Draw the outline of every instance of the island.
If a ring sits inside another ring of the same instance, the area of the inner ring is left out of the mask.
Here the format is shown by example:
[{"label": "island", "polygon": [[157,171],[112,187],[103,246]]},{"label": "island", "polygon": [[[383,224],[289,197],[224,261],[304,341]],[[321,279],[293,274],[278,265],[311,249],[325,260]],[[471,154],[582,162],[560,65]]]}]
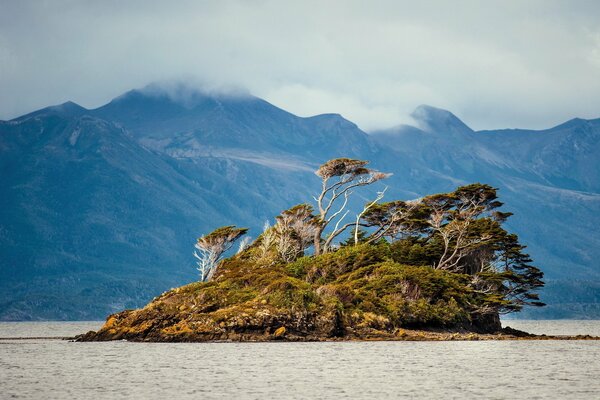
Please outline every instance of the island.
[{"label": "island", "polygon": [[[322,190],[314,196],[316,206],[300,204],[282,212],[272,225],[266,224],[261,234],[253,241],[246,239],[247,228],[224,226],[198,239],[195,254],[198,260],[199,281],[163,293],[141,309],[124,311],[111,315],[100,330],[77,336],[77,341],[100,341],[117,340],[163,342],[250,341],[400,340],[570,339],[586,339],[591,337],[563,337],[539,336],[500,326],[500,314],[520,311],[525,306],[543,307],[536,291],[543,286],[543,274],[532,262],[516,235],[505,230],[502,225],[511,214],[501,211],[496,188],[478,183],[459,187],[454,192],[431,195],[408,201],[381,202],[387,189],[381,190],[350,218],[348,206],[355,191],[385,179],[389,175],[366,167],[367,161],[339,158],[324,163],[316,172],[321,181]],[[234,243],[240,243],[236,253],[230,256]]]}]

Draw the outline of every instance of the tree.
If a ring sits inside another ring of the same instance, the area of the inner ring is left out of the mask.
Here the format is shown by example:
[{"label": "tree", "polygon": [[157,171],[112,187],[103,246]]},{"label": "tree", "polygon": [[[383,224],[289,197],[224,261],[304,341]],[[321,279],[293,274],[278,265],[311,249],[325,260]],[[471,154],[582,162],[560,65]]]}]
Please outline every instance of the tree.
[{"label": "tree", "polygon": [[273,248],[276,244],[277,237],[274,228],[270,225],[269,221],[265,221],[263,228],[263,232],[257,239],[255,243],[256,245],[255,259],[261,263],[266,261],[270,264],[276,260],[271,260],[269,256],[271,253]]},{"label": "tree", "polygon": [[[333,240],[347,229],[358,224],[358,222],[351,222],[341,225],[348,212],[346,208],[352,188],[368,185],[386,178],[391,175],[367,168],[368,161],[345,158],[331,159],[320,166],[316,173],[322,180],[322,188],[320,194],[315,197],[319,214],[318,219],[318,225],[314,232],[313,241],[315,255],[327,252]],[[323,234],[327,227],[335,221],[335,227],[324,240]]]},{"label": "tree", "polygon": [[428,209],[420,200],[408,201],[395,200],[390,202],[375,204],[368,208],[362,217],[363,219],[363,225],[374,229],[368,236],[367,243],[373,243],[383,238],[387,237],[392,241],[400,239],[406,236],[413,236],[418,234],[425,229],[427,225],[426,220]]},{"label": "tree", "polygon": [[527,305],[534,306],[544,306],[545,304],[539,300],[539,295],[534,291],[544,286],[543,277],[543,272],[539,269],[531,264],[532,261],[529,255],[523,252],[526,247],[519,243],[517,235],[507,233],[502,239],[499,245],[499,253],[498,262],[496,268],[503,280],[503,285],[500,290],[510,303],[502,307],[498,310],[503,313],[517,311],[521,310],[523,306]]},{"label": "tree", "polygon": [[286,262],[291,262],[303,255],[305,250],[311,245],[316,231],[319,227],[319,221],[313,214],[313,207],[307,204],[299,204],[281,213],[276,219],[274,230],[276,237],[276,246],[279,256]]},{"label": "tree", "polygon": [[508,233],[501,225],[513,214],[499,211],[502,204],[497,197],[497,189],[487,185],[478,183],[459,187],[454,192],[432,195],[411,202],[395,201],[372,205],[363,216],[363,225],[373,228],[367,242],[372,243],[386,237],[397,244],[396,248],[403,259],[411,259],[411,263],[428,264],[434,268],[450,272],[471,275],[470,286],[479,300],[472,305],[472,311],[476,314],[489,314],[518,311],[525,305],[539,306],[543,305],[535,291],[544,285],[542,281],[543,273],[531,263],[530,256],[523,252],[524,246],[519,243],[517,235]]},{"label": "tree", "polygon": [[198,271],[200,272],[200,281],[207,281],[212,279],[217,269],[222,256],[226,252],[231,248],[235,241],[245,234],[249,230],[246,228],[237,228],[234,226],[225,226],[217,229],[207,235],[200,237],[195,245],[196,250],[193,255],[197,258]]},{"label": "tree", "polygon": [[[542,306],[536,291],[544,285],[542,272],[531,264],[532,260],[525,252],[516,235],[507,232],[502,225],[512,214],[498,210],[503,204],[497,199],[497,189],[488,185],[477,183],[459,187],[453,192],[437,194],[410,201],[396,200],[380,203],[387,188],[379,192],[374,200],[367,202],[352,222],[343,222],[350,211],[346,209],[353,189],[371,184],[390,176],[366,167],[367,161],[339,158],[325,162],[315,173],[322,179],[321,193],[315,197],[317,211],[309,204],[299,204],[281,213],[273,226],[266,224],[263,232],[251,246],[242,241],[237,257],[252,259],[262,267],[278,265],[292,262],[304,255],[312,244],[315,256],[335,250],[334,240],[351,227],[354,231],[346,240],[341,242],[341,246],[379,246],[394,263],[437,269],[439,274],[461,274],[460,280],[465,284],[465,301],[475,320],[483,316],[497,319],[499,313],[518,311],[525,305]],[[212,279],[224,253],[228,251],[236,240],[246,233],[247,229],[226,226],[198,239],[195,252],[202,281]]]},{"label": "tree", "polygon": [[467,256],[491,243],[495,237],[492,229],[478,229],[472,226],[479,218],[489,218],[492,210],[501,206],[501,202],[497,201],[496,189],[484,184],[473,184],[459,187],[455,192],[430,196],[421,199],[430,212],[428,222],[430,234],[442,244],[442,253],[434,268],[459,272],[462,268],[461,261]]}]

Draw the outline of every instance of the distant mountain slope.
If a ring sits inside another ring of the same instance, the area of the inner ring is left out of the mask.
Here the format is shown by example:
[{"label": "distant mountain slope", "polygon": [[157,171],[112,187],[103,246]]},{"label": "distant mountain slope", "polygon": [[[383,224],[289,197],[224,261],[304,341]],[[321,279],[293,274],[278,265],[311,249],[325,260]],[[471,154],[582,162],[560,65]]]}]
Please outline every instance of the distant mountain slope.
[{"label": "distant mountain slope", "polygon": [[[124,94],[99,109],[89,110],[72,103],[49,107],[0,124],[0,319],[95,319],[125,307],[138,307],[163,291],[196,279],[191,252],[196,237],[223,224],[242,224],[252,227],[256,236],[266,218],[298,202],[309,201],[319,185],[313,169],[329,158],[347,156],[371,160],[374,168],[395,173],[387,182],[387,198],[412,198],[439,191],[447,191],[463,183],[479,181],[497,185],[508,209],[516,213],[511,222],[551,281],[547,315],[596,315],[600,274],[600,237],[596,227],[600,221],[599,121],[574,120],[547,131],[473,131],[450,112],[422,105],[413,113],[418,127],[404,126],[368,135],[336,113],[306,118],[298,117],[253,96],[209,94],[187,90],[170,94],[152,86]],[[566,298],[563,288],[572,279],[579,279]],[[358,203],[369,197],[366,192],[357,194]],[[562,299],[572,305],[556,305]]]},{"label": "distant mountain slope", "polygon": [[[72,118],[45,115],[10,126],[3,125],[0,168],[3,178],[0,184],[0,219],[2,223],[2,281],[0,288],[1,309],[6,318],[28,318],[30,313],[51,318],[90,317],[106,311],[106,306],[124,297],[123,304],[136,304],[164,285],[174,285],[193,274],[175,266],[187,262],[189,251],[189,238],[196,234],[187,220],[195,220],[196,226],[226,220],[215,206],[215,196],[198,184],[194,185],[180,173],[172,162],[143,148],[111,123],[88,116]],[[123,288],[112,300],[114,284]],[[219,198],[223,205],[229,204],[228,198]]]},{"label": "distant mountain slope", "polygon": [[552,186],[581,191],[600,193],[600,164],[599,160],[600,148],[600,119],[592,120],[574,119],[548,130],[538,131],[519,130],[481,131],[479,136],[482,144],[494,149],[496,153],[508,160],[514,169],[538,178],[540,182]]},{"label": "distant mountain slope", "polygon": [[254,236],[268,216],[310,198],[317,182],[313,172],[322,160],[343,155],[372,158],[374,145],[366,134],[337,114],[305,118],[297,117],[255,98],[218,98],[199,95],[198,106],[183,105],[164,96],[133,91],[96,110],[87,110],[72,103],[46,108],[0,125],[0,319],[83,319],[102,318],[109,312],[142,304],[163,291],[196,278],[192,256],[193,244],[198,236],[224,224],[243,223],[254,228]]},{"label": "distant mountain slope", "polygon": [[344,151],[362,152],[364,147],[369,147],[370,138],[354,124],[335,114],[321,115],[309,118],[301,118],[280,109],[260,99],[251,96],[231,95],[209,95],[194,93],[183,101],[174,100],[164,92],[147,89],[130,91],[92,112],[104,119],[115,122],[124,127],[138,140],[161,150],[173,144],[199,144],[205,153],[218,148],[240,149],[262,153],[302,152],[303,156],[314,159],[320,159],[334,151],[331,145],[335,142],[337,147]]},{"label": "distant mountain slope", "polygon": [[[372,137],[382,145],[389,147],[399,156],[421,164],[423,169],[431,168],[433,173],[462,182],[480,181],[500,187],[501,198],[506,204],[506,209],[516,214],[509,220],[509,226],[518,233],[537,263],[545,271],[548,284],[546,301],[551,305],[542,309],[527,311],[522,315],[555,317],[559,316],[600,317],[600,261],[600,235],[597,228],[600,218],[600,120],[573,120],[551,129],[541,131],[519,130],[506,130],[474,132],[451,113],[423,105],[412,115],[419,127],[403,126],[373,133]],[[440,182],[433,191],[443,190],[444,184]]]}]

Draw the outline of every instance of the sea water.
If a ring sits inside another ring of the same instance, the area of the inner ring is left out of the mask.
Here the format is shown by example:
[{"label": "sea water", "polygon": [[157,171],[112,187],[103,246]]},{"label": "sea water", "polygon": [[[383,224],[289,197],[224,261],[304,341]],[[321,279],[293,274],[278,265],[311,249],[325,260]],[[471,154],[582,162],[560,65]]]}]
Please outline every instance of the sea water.
[{"label": "sea water", "polygon": [[[507,341],[455,342],[343,342],[309,343],[133,343],[123,342],[81,343],[49,338],[70,336],[99,328],[102,322],[26,323],[0,323],[0,398],[49,399],[94,398],[167,399],[171,398],[222,399],[312,398],[317,399],[458,398],[600,399],[600,341]],[[600,335],[600,321],[512,321],[505,321],[505,325],[535,333]]]}]

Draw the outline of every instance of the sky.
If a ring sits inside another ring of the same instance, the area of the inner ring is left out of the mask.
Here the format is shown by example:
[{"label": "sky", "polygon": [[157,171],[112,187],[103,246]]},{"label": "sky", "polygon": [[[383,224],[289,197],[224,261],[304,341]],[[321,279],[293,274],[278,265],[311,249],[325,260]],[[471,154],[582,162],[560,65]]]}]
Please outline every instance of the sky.
[{"label": "sky", "polygon": [[142,1],[0,0],[0,119],[9,119],[43,107],[71,100],[87,108],[98,107],[126,91],[155,82],[185,82],[202,88],[245,90],[301,117],[336,112],[369,131],[411,122],[410,113],[421,103],[450,110],[474,129],[519,128],[543,129],[575,117],[600,118],[600,0],[415,1],[310,1],[255,0],[235,1]]}]

